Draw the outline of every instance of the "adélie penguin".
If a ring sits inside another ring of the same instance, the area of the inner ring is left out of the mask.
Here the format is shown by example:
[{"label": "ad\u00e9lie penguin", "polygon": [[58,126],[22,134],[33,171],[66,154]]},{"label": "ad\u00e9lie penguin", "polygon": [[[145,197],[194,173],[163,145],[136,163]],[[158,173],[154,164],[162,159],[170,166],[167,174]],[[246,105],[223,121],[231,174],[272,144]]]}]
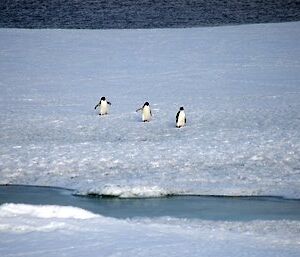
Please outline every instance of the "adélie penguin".
[{"label": "ad\u00e9lie penguin", "polygon": [[177,111],[176,120],[176,126],[177,128],[181,128],[181,127],[185,126],[186,122],[186,116],[184,110],[183,106],[182,108],[181,106],[178,112]]},{"label": "ad\u00e9lie penguin", "polygon": [[151,120],[152,114],[150,106],[148,102],[145,102],[143,106],[143,107],[140,108],[135,111],[137,112],[141,110],[142,112],[142,121],[145,122],[147,121],[148,122]]},{"label": "ad\u00e9lie penguin", "polygon": [[100,101],[99,102],[95,107],[94,109],[97,109],[95,108],[99,107],[99,115],[104,115],[108,114],[108,106],[112,104],[108,101],[107,101],[105,97],[101,97]]}]

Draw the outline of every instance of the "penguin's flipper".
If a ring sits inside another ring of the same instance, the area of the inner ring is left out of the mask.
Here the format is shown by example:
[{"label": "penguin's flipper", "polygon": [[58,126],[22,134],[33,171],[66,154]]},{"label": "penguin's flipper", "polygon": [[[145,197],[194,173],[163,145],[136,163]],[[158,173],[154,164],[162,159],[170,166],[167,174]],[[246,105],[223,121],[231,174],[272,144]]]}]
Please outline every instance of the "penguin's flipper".
[{"label": "penguin's flipper", "polygon": [[186,122],[186,117],[185,119],[185,124]]},{"label": "penguin's flipper", "polygon": [[143,109],[144,108],[140,108],[135,111],[137,112]]},{"label": "penguin's flipper", "polygon": [[176,124],[178,121],[178,119],[180,111],[178,113],[177,111],[176,120]]},{"label": "penguin's flipper", "polygon": [[107,102],[107,104],[111,105],[111,102]]},{"label": "penguin's flipper", "polygon": [[99,106],[99,102],[94,108],[95,109]]}]

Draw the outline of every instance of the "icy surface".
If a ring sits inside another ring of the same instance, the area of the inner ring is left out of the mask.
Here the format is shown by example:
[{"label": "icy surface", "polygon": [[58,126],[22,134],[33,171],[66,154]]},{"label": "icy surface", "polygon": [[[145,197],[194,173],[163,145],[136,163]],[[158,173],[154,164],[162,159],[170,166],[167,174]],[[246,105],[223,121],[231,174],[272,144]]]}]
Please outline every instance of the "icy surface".
[{"label": "icy surface", "polygon": [[74,207],[49,206],[46,205],[34,206],[23,204],[5,204],[3,205],[2,205],[0,217],[2,218],[5,217],[9,217],[12,215],[24,216],[29,215],[33,217],[42,218],[67,218],[82,219],[86,219],[94,217],[96,217],[96,215],[82,209]]},{"label": "icy surface", "polygon": [[[143,220],[118,220],[88,213],[93,217],[82,219],[67,217],[72,207],[52,206],[38,206],[10,204],[0,206],[0,256],[7,256],[128,256],[223,256],[259,256],[263,257],[284,256],[299,256],[300,250],[300,223],[295,221],[275,221],[229,222],[187,221],[169,218]],[[73,214],[81,218],[83,213],[88,214],[83,210],[73,207]],[[47,217],[41,217],[36,213],[40,213],[41,208],[51,214]],[[52,215],[57,209],[61,210],[59,215]]]},{"label": "icy surface", "polygon": [[[209,28],[134,30],[36,30],[0,29],[0,183],[9,183],[61,186],[76,189],[81,193],[102,193],[123,196],[159,196],[167,194],[263,195],[277,195],[300,198],[300,22],[277,24],[267,24]],[[141,117],[134,111],[146,101],[150,101],[154,119],[148,123],[140,122]],[[93,108],[102,96],[106,96],[112,104],[109,115],[101,118]],[[181,105],[185,107],[188,125],[182,129],[175,129],[175,115]]]}]

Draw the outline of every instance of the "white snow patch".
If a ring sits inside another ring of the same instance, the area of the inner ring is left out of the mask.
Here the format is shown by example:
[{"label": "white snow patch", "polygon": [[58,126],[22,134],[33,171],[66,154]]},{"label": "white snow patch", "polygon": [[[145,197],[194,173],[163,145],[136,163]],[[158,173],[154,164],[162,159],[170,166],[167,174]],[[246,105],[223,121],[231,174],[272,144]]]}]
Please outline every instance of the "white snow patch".
[{"label": "white snow patch", "polygon": [[162,189],[157,186],[132,186],[110,185],[106,185],[103,187],[104,188],[99,190],[95,189],[90,189],[86,192],[81,192],[78,194],[96,194],[109,196],[113,196],[123,198],[136,198],[141,197],[145,198],[150,197],[160,197],[168,195],[168,193],[166,190]]},{"label": "white snow patch", "polygon": [[97,215],[85,210],[76,207],[66,206],[44,205],[39,206],[23,204],[17,204],[7,203],[9,204],[4,204],[0,206],[0,218],[14,216],[29,216],[39,218],[59,218],[64,219],[68,218],[77,219],[88,219],[97,217]]}]

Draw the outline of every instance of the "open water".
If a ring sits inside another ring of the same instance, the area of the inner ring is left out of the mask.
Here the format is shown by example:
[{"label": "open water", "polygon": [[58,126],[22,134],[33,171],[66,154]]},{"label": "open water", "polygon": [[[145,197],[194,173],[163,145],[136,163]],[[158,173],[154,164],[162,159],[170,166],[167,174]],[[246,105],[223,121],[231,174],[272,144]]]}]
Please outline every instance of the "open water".
[{"label": "open water", "polygon": [[154,28],[164,28],[210,26],[237,24],[279,22],[296,21],[300,21],[300,0],[50,0],[0,0],[0,27],[13,28],[62,28],[95,29]]},{"label": "open water", "polygon": [[118,218],[133,218],[144,217],[155,218],[168,216],[176,218],[210,220],[234,221],[267,220],[300,220],[300,200],[287,199],[276,197],[240,197],[194,196],[177,196],[157,198],[142,198],[138,199],[134,198],[123,199],[111,197],[98,197],[78,196],[74,195],[74,191],[60,188],[12,185],[0,186],[0,204],[7,203],[18,203],[40,205],[52,205],[73,206],[106,216]]}]

